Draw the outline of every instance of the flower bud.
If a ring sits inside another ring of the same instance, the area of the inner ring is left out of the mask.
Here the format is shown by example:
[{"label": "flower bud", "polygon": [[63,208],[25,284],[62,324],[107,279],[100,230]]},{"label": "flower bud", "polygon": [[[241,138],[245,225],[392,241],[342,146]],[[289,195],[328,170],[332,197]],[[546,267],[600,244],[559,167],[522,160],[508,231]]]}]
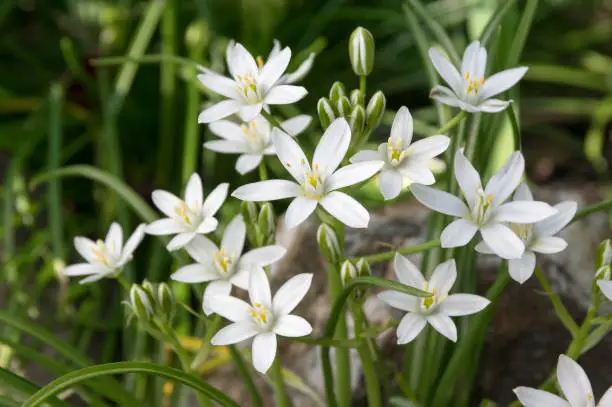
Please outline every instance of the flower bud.
[{"label": "flower bud", "polygon": [[258,222],[259,230],[265,235],[264,240],[268,244],[272,242],[274,238],[276,230],[276,217],[272,203],[267,202],[262,205],[260,210],[258,218]]},{"label": "flower bud", "polygon": [[323,130],[327,129],[327,128],[336,117],[336,113],[329,100],[325,98],[320,98],[317,104],[317,110],[320,122]]},{"label": "flower bud", "polygon": [[596,262],[595,264],[597,269],[605,266],[609,266],[612,262],[612,244],[610,239],[605,239],[607,240],[602,241],[598,247],[596,254]]},{"label": "flower bud", "polygon": [[357,273],[357,269],[354,264],[352,264],[349,260],[345,260],[342,264],[340,271],[341,278],[343,286],[346,286],[350,281],[358,276]]},{"label": "flower bud", "polygon": [[364,129],[365,123],[365,110],[362,106],[358,105],[353,108],[353,109],[348,120],[349,125],[351,129],[351,133],[354,138],[358,135],[361,134]]},{"label": "flower bud", "polygon": [[380,123],[382,119],[385,109],[386,103],[386,99],[382,91],[376,91],[370,99],[367,106],[366,111],[366,127],[368,131],[374,130]]},{"label": "flower bud", "polygon": [[330,90],[330,93],[329,98],[332,104],[337,104],[341,97],[345,96],[346,94],[345,88],[342,82],[336,81],[332,86]]},{"label": "flower bud", "polygon": [[336,105],[339,116],[347,117],[350,115],[351,111],[351,105],[349,100],[347,96],[342,96],[338,101]]},{"label": "flower bud", "polygon": [[368,261],[363,258],[360,258],[356,263],[355,265],[357,270],[357,275],[360,277],[372,276],[371,268],[368,262]]},{"label": "flower bud", "polygon": [[241,212],[244,221],[247,226],[257,222],[258,214],[258,205],[254,202],[242,201],[241,206]]},{"label": "flower bud", "polygon": [[153,298],[141,287],[136,284],[133,284],[130,290],[129,295],[129,304],[134,314],[138,318],[144,321],[149,321],[152,317],[154,312],[153,305]]},{"label": "flower bud", "polygon": [[340,260],[341,252],[339,243],[338,238],[335,232],[332,227],[322,222],[317,231],[317,240],[321,254],[326,261],[330,263],[336,263]]},{"label": "flower bud", "polygon": [[159,307],[159,313],[164,316],[167,320],[171,320],[173,318],[175,310],[175,303],[176,303],[174,295],[168,284],[164,283],[160,283],[157,288],[157,304]]},{"label": "flower bud", "polygon": [[375,48],[374,39],[371,33],[366,29],[362,27],[359,27],[354,30],[349,39],[349,55],[353,71],[359,76],[368,76],[371,72],[373,67]]},{"label": "flower bud", "polygon": [[185,32],[185,43],[187,48],[196,49],[204,48],[208,44],[210,37],[210,33],[208,24],[206,19],[197,19],[188,26]]},{"label": "flower bud", "polygon": [[350,94],[350,101],[352,106],[361,105],[359,106],[364,106],[365,101],[365,97],[364,93],[360,90],[358,89],[354,89]]}]

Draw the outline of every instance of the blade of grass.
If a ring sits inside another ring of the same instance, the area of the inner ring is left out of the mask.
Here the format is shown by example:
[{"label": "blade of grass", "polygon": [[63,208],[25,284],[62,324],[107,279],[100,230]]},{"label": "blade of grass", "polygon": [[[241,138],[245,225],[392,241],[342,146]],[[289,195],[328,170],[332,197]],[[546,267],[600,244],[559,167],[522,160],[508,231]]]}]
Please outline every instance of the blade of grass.
[{"label": "blade of grass", "polygon": [[[61,159],[60,155],[62,143],[62,107],[64,95],[64,88],[59,84],[54,84],[51,88],[49,99],[50,111],[50,117],[49,144],[47,162],[48,171],[53,171],[59,168]],[[48,198],[49,222],[52,238],[52,247],[54,256],[58,259],[63,259],[62,251],[64,247],[63,234],[63,220],[61,204],[62,203],[61,184],[59,179],[51,179],[49,183]]]}]

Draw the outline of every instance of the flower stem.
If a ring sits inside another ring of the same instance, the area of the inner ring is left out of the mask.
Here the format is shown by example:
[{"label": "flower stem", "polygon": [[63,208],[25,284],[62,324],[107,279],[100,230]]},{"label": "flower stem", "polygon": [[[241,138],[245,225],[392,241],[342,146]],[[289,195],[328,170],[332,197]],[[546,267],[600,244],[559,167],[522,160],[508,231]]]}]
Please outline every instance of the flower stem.
[{"label": "flower stem", "polygon": [[277,407],[290,407],[291,403],[286,391],[286,390],[282,375],[282,369],[280,361],[280,353],[277,351],[275,359],[271,367],[270,376],[271,374],[273,380]]},{"label": "flower stem", "polygon": [[447,123],[434,133],[435,135],[440,134],[444,134],[457,125],[466,117],[467,117],[467,113],[463,110],[461,110],[457,115],[450,119]]},{"label": "flower stem", "polygon": [[211,340],[214,335],[218,330],[222,320],[221,315],[215,314],[208,324],[204,338],[200,349],[191,364],[191,369],[197,369],[200,365],[206,361],[210,352],[211,346]]},{"label": "flower stem", "polygon": [[269,113],[262,109],[261,114],[269,123],[278,128],[285,133],[285,134],[290,135],[282,126],[280,122],[274,117]]},{"label": "flower stem", "polygon": [[360,90],[364,97],[364,100],[366,95],[366,90],[367,76],[360,76]]},{"label": "flower stem", "polygon": [[393,259],[396,253],[404,255],[414,254],[438,247],[440,246],[440,240],[433,240],[423,244],[399,249],[380,253],[371,255],[350,258],[348,259],[352,261],[356,261],[362,258],[366,260],[369,263],[381,262]]},{"label": "flower stem", "polygon": [[263,156],[262,159],[259,165],[259,174],[260,180],[262,180],[263,181],[268,179],[268,173],[264,158]]},{"label": "flower stem", "polygon": [[263,403],[261,395],[258,390],[250,374],[249,369],[244,360],[240,352],[235,345],[230,345],[229,347],[232,358],[236,366],[237,371],[242,378],[246,388],[249,392],[251,394],[253,407],[263,407]]},{"label": "flower stem", "polygon": [[579,331],[579,327],[578,326],[569,313],[558,296],[554,293],[551,287],[542,271],[540,267],[536,266],[535,270],[535,274],[541,285],[544,290],[548,296],[551,302],[556,313],[560,320],[566,328],[571,333],[572,337],[576,337]]},{"label": "flower stem", "polygon": [[580,220],[592,214],[603,210],[612,209],[612,199],[608,199],[600,202],[596,204],[588,206],[580,211],[578,211],[570,223],[570,224]]},{"label": "flower stem", "polygon": [[[362,363],[362,368],[365,379],[368,404],[369,407],[382,407],[381,391],[372,350],[370,347],[367,339],[363,338],[358,348],[358,352]],[[353,314],[355,322],[355,332],[356,336],[359,336],[363,328],[363,309],[360,307],[355,307]]]}]

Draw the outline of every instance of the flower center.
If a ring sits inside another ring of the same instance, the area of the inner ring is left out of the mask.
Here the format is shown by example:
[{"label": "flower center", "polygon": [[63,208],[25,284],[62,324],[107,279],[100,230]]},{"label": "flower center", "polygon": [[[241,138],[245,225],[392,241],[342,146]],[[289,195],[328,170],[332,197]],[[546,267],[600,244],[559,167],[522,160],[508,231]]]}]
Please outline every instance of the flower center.
[{"label": "flower center", "polygon": [[438,297],[436,288],[429,288],[429,282],[423,282],[422,286],[422,290],[428,292],[432,294],[432,296],[423,298],[421,301],[421,309],[425,312],[430,312],[445,299],[449,296],[446,294],[439,296]]},{"label": "flower center", "polygon": [[481,187],[477,191],[477,199],[472,210],[472,216],[473,220],[477,225],[482,226],[488,221],[489,215],[489,211],[491,208],[495,198],[492,194],[485,194]]},{"label": "flower center", "polygon": [[228,255],[223,249],[220,250],[213,253],[213,257],[214,263],[217,269],[223,274],[227,274],[232,272],[235,261],[235,255],[232,253]]},{"label": "flower center", "polygon": [[531,238],[532,230],[532,224],[517,224],[513,223],[509,225],[513,231],[524,243],[528,243]]},{"label": "flower center", "polygon": [[259,303],[254,303],[250,310],[250,314],[253,319],[255,323],[261,327],[268,327],[271,321],[269,309],[268,311],[263,305]]},{"label": "flower center", "polygon": [[[200,222],[200,218],[184,201],[180,201],[174,210],[175,213],[180,219],[184,224],[193,228],[197,228]],[[197,201],[194,206],[195,207],[199,206]]]},{"label": "flower center", "polygon": [[236,75],[237,82],[240,84],[239,89],[241,93],[247,102],[252,103],[257,103],[261,101],[261,98],[259,94],[257,83],[257,77],[252,72],[248,72],[242,75]]},{"label": "flower center", "polygon": [[399,165],[404,158],[405,158],[408,153],[408,149],[403,149],[403,139],[395,140],[390,137],[388,140],[387,149],[388,159],[391,165],[395,166]]},{"label": "flower center", "polygon": [[470,72],[466,72],[464,78],[466,82],[466,90],[468,94],[472,94],[472,93],[476,94],[478,93],[481,86],[483,85],[484,81],[484,76],[482,76],[478,78],[471,78]]},{"label": "flower center", "polygon": [[102,240],[96,240],[96,247],[91,249],[95,257],[94,260],[96,262],[104,265],[108,267],[110,263],[114,261],[113,257],[110,250]]},{"label": "flower center", "polygon": [[246,136],[249,144],[253,151],[260,152],[264,150],[270,143],[269,136],[261,132],[257,126],[255,121],[250,121],[252,122],[242,124],[241,129]]},{"label": "flower center", "polygon": [[304,172],[305,180],[302,186],[303,192],[305,197],[311,199],[320,200],[324,193],[324,184],[322,176],[320,172],[318,164],[314,164],[313,169],[311,170],[307,170]]}]

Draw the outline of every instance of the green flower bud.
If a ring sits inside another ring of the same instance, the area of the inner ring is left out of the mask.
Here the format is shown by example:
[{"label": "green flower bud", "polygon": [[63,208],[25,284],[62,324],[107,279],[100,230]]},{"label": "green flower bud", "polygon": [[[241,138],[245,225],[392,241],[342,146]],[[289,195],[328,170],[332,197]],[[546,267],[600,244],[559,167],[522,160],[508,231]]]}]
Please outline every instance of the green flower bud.
[{"label": "green flower bud", "polygon": [[241,206],[241,212],[244,221],[247,226],[256,222],[258,217],[258,205],[254,202],[242,201]]},{"label": "green flower bud", "polygon": [[327,128],[336,117],[336,113],[329,100],[325,98],[320,98],[317,104],[317,110],[320,122],[323,130],[327,129]]},{"label": "green flower bud", "polygon": [[133,284],[130,290],[129,295],[129,305],[133,312],[136,317],[144,321],[149,321],[152,317],[154,313],[153,304],[153,299],[150,294],[141,287],[136,284]]},{"label": "green flower bud", "polygon": [[265,235],[265,239],[267,244],[271,243],[274,239],[275,234],[276,230],[276,217],[272,203],[267,202],[262,205],[258,218],[258,222],[259,230]]},{"label": "green flower bud", "polygon": [[175,305],[176,303],[174,295],[168,284],[164,283],[160,283],[157,288],[157,301],[159,308],[159,313],[168,320],[172,320],[175,312]]},{"label": "green flower bud", "polygon": [[341,256],[341,252],[339,243],[337,235],[332,227],[322,222],[317,231],[317,240],[321,254],[326,261],[330,263],[336,263],[340,260]]},{"label": "green flower bud", "polygon": [[352,106],[361,105],[359,106],[364,106],[365,102],[365,94],[358,89],[354,89],[350,94],[350,101]]},{"label": "green flower bud", "polygon": [[609,266],[612,262],[612,244],[609,238],[599,244],[596,254],[596,268],[598,269],[605,266]]},{"label": "green flower bud", "polygon": [[362,27],[359,27],[354,30],[349,39],[349,55],[352,68],[356,75],[361,76],[368,76],[373,69],[375,48],[374,39],[371,33],[366,29]]},{"label": "green flower bud", "polygon": [[365,117],[366,115],[365,110],[362,106],[357,105],[353,109],[348,120],[349,125],[351,129],[351,134],[354,139],[357,135],[361,134],[364,129],[365,123]]},{"label": "green flower bud", "polygon": [[357,275],[360,277],[372,276],[371,268],[368,262],[364,258],[360,258],[356,263],[355,265],[357,269]]},{"label": "green flower bud", "polygon": [[347,117],[350,115],[351,111],[351,106],[350,101],[347,96],[342,96],[338,101],[336,104],[337,110],[339,114],[339,116]]},{"label": "green flower bud", "polygon": [[609,264],[601,267],[597,269],[595,277],[595,282],[598,280],[611,280],[612,278],[612,270]]},{"label": "green flower bud", "polygon": [[366,129],[370,131],[374,130],[380,123],[382,119],[385,109],[386,103],[386,99],[382,91],[376,91],[370,99],[367,106],[366,111]]},{"label": "green flower bud", "polygon": [[336,105],[340,99],[342,97],[346,95],[345,87],[344,86],[342,82],[336,81],[332,86],[330,90],[329,98],[332,104]]},{"label": "green flower bud", "polygon": [[357,269],[354,264],[349,261],[350,260],[345,260],[342,264],[340,271],[341,279],[344,287],[345,286],[346,286],[350,281],[358,276],[357,273]]},{"label": "green flower bud", "polygon": [[191,23],[187,28],[185,32],[185,43],[188,48],[197,49],[206,47],[209,42],[210,36],[209,26],[206,19],[198,19]]}]

